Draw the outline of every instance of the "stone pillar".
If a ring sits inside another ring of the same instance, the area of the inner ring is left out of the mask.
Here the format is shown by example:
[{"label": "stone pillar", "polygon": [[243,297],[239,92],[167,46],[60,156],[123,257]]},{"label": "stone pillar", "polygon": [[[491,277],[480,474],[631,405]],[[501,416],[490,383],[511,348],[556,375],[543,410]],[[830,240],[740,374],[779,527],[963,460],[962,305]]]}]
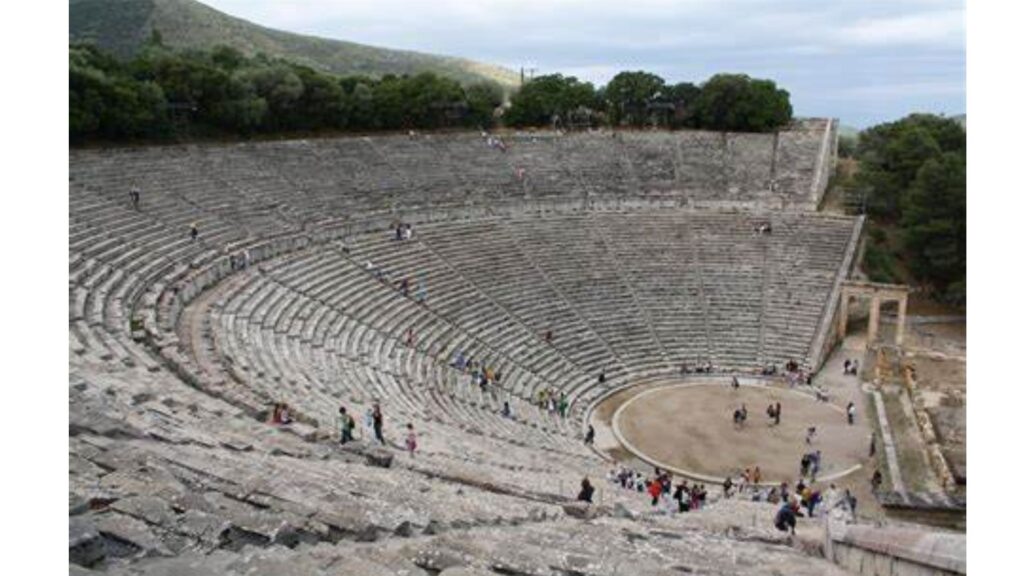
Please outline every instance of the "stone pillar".
[{"label": "stone pillar", "polygon": [[898,346],[902,346],[903,342],[906,317],[907,303],[907,295],[905,294],[899,299],[898,306],[898,315],[896,327],[895,344]]},{"label": "stone pillar", "polygon": [[838,340],[841,341],[845,338],[847,329],[848,317],[848,305],[850,296],[845,290],[841,290],[841,297],[839,311]]},{"label": "stone pillar", "polygon": [[876,294],[872,296],[870,310],[868,331],[867,340],[867,345],[869,346],[875,342],[877,338],[879,324],[880,310],[880,304],[881,304],[879,296]]}]

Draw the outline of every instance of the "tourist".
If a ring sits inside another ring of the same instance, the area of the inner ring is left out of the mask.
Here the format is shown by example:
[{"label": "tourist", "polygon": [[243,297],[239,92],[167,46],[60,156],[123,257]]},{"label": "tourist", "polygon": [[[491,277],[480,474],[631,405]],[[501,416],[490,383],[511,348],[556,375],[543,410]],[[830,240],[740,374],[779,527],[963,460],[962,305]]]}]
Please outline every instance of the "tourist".
[{"label": "tourist", "polygon": [[190,226],[190,238],[194,243],[198,238],[199,232],[197,223],[193,222]]},{"label": "tourist", "polygon": [[373,422],[373,412],[372,408],[367,408],[364,414],[363,427],[364,425],[364,431],[363,438],[369,439],[373,434],[374,429]]},{"label": "tourist", "polygon": [[406,429],[407,427],[407,432],[405,442],[406,448],[409,452],[410,456],[414,456],[415,452],[417,448],[417,440],[413,425],[412,423],[408,423]]},{"label": "tourist", "polygon": [[882,485],[883,479],[882,474],[879,469],[876,469],[873,474],[871,480],[871,484],[872,492],[877,493]]},{"label": "tourist", "polygon": [[659,502],[660,497],[662,488],[662,484],[656,478],[649,482],[647,486],[647,490],[651,498],[651,506],[657,506]]},{"label": "tourist", "polygon": [[673,498],[678,502],[678,511],[682,513],[690,510],[690,499],[691,497],[689,488],[685,479],[681,484],[677,486]]},{"label": "tourist", "polygon": [[781,402],[776,402],[775,407],[774,413],[775,425],[778,426],[781,420]]},{"label": "tourist", "polygon": [[759,486],[761,479],[761,472],[759,466],[755,466],[754,470],[751,477],[753,482],[754,486]]},{"label": "tourist", "polygon": [[855,410],[855,406],[852,401],[848,403],[846,410],[848,423],[848,425],[854,425]]},{"label": "tourist", "polygon": [[340,443],[344,445],[354,439],[352,433],[355,426],[355,421],[347,412],[346,408],[343,406],[339,408],[339,419],[338,417],[340,436]]},{"label": "tourist", "polygon": [[385,441],[382,430],[383,428],[383,415],[379,403],[375,403],[372,410],[372,423],[375,439],[383,445]]},{"label": "tourist", "polygon": [[823,505],[826,512],[830,511],[839,504],[839,493],[834,483],[831,483],[825,493],[823,500]]},{"label": "tourist", "polygon": [[733,483],[730,476],[727,476],[723,483],[723,494],[725,498],[730,498],[732,494]]},{"label": "tourist", "polygon": [[777,422],[775,418],[775,405],[770,403],[767,408],[767,415],[769,419],[773,422]]},{"label": "tourist", "polygon": [[581,488],[577,498],[577,500],[589,503],[593,502],[592,497],[593,499],[594,488],[587,477],[584,478],[581,483]]},{"label": "tourist", "polygon": [[140,192],[138,186],[133,186],[129,192],[129,196],[133,209],[139,210],[140,200]]},{"label": "tourist", "polygon": [[854,376],[858,375],[859,364],[859,360],[855,359],[854,358],[851,368],[850,374]]},{"label": "tourist", "polygon": [[807,432],[805,438],[805,443],[809,445],[811,444],[813,440],[816,435],[816,427],[812,426],[807,428]]},{"label": "tourist", "polygon": [[502,416],[506,418],[511,418],[512,415],[509,402],[506,399],[503,404],[502,412]]},{"label": "tourist", "polygon": [[850,510],[851,518],[855,521],[856,519],[856,514],[857,500],[855,496],[853,496],[849,489],[845,489],[845,503],[849,512]]},{"label": "tourist", "polygon": [[814,509],[821,503],[822,497],[821,492],[817,490],[812,490],[808,487],[809,494],[805,500],[808,512],[808,517],[814,517]]},{"label": "tourist", "polygon": [[545,332],[544,337],[544,341],[549,344],[551,344],[553,340],[553,331],[549,329]]},{"label": "tourist", "polygon": [[739,379],[735,376],[733,376],[731,381],[731,385],[734,390],[738,390],[740,386]]},{"label": "tourist", "polygon": [[425,285],[421,280],[417,280],[417,284],[416,299],[417,303],[423,304],[427,298],[427,291]]},{"label": "tourist", "polygon": [[292,417],[288,410],[288,405],[283,402],[280,404],[276,405],[273,419],[274,423],[283,424],[288,424],[292,423]]},{"label": "tourist", "polygon": [[606,376],[604,372],[601,372],[598,377],[598,384],[601,385],[605,384],[606,380]]},{"label": "tourist", "polygon": [[588,425],[588,429],[584,440],[584,444],[589,446],[594,444],[595,432],[593,425]]},{"label": "tourist", "polygon": [[876,453],[876,434],[873,430],[870,437],[869,452],[869,457],[874,457]]}]

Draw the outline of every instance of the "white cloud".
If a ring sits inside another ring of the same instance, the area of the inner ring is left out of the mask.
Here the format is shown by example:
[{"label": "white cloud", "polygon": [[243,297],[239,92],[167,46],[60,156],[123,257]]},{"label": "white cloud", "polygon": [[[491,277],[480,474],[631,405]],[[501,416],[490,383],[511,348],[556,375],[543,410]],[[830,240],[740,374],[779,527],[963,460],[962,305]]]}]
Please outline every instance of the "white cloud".
[{"label": "white cloud", "polygon": [[844,42],[859,45],[934,44],[952,46],[962,46],[965,38],[965,19],[963,10],[947,10],[917,14],[912,14],[886,18],[864,19],[839,30],[839,39]]}]

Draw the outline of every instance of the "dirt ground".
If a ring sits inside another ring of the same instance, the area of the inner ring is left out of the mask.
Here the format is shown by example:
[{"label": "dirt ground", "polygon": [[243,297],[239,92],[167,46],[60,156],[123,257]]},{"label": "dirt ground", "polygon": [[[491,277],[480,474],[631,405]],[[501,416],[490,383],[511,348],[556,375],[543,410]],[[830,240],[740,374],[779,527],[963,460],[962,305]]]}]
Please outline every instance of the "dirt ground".
[{"label": "dirt ground", "polygon": [[[855,426],[848,425],[844,411],[836,405],[819,402],[809,396],[781,387],[741,386],[739,390],[732,390],[726,378],[719,382],[678,385],[641,392],[618,411],[616,418],[621,435],[640,452],[652,459],[678,469],[711,476],[737,475],[745,468],[759,466],[766,481],[795,481],[799,476],[799,462],[804,453],[814,450],[822,450],[822,467],[818,477],[831,475],[866,462],[870,432],[861,421]],[[767,405],[782,402],[782,418],[779,426],[773,426],[766,414]],[[745,427],[735,427],[732,420],[733,411],[745,403],[749,414]],[[809,426],[817,427],[817,436],[810,446],[804,441]]]}]

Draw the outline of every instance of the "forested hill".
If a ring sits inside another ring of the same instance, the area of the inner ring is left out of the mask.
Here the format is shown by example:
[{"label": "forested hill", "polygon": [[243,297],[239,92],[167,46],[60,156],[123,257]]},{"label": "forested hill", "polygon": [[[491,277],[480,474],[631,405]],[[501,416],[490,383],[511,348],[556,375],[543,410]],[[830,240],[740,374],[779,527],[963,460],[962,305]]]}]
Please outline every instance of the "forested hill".
[{"label": "forested hill", "polygon": [[501,67],[459,58],[380,48],[349,42],[296,34],[263,27],[223,13],[193,0],[70,0],[70,42],[91,42],[105,51],[121,57],[133,56],[151,37],[155,29],[168,47],[209,49],[217,45],[228,45],[250,55],[261,53],[339,75],[363,75],[378,77],[388,74],[409,75],[430,71],[466,83],[491,80],[507,87],[518,84],[518,76],[512,71]]}]

